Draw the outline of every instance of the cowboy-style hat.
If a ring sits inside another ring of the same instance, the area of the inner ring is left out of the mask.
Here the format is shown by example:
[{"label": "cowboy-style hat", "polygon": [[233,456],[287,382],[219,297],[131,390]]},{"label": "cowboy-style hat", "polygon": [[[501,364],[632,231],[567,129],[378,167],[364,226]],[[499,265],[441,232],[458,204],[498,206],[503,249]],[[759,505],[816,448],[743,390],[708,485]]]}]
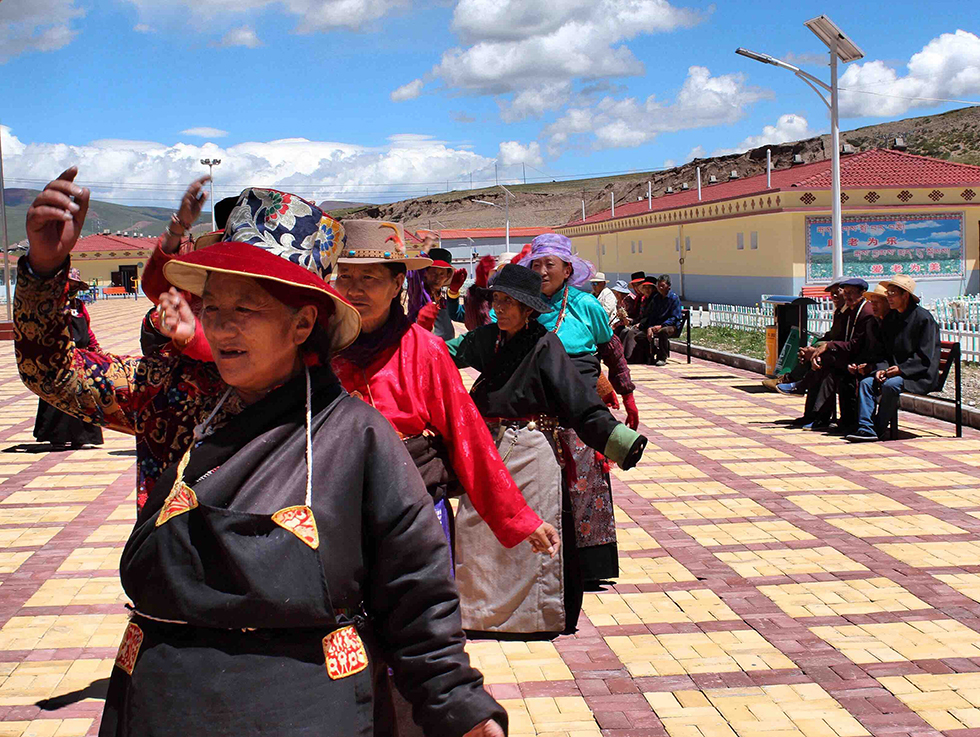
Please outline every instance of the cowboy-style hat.
[{"label": "cowboy-style hat", "polygon": [[500,291],[539,313],[545,313],[553,311],[553,307],[546,302],[541,296],[541,276],[528,268],[514,264],[506,264],[497,275],[494,281],[488,288],[492,291]]},{"label": "cowboy-style hat", "polygon": [[545,233],[533,238],[531,253],[520,261],[519,265],[530,268],[533,261],[549,256],[555,256],[565,263],[572,266],[572,273],[567,281],[569,286],[579,286],[590,280],[596,269],[592,263],[572,253],[572,247],[571,240],[566,236],[555,233]]},{"label": "cowboy-style hat", "polygon": [[513,259],[520,255],[518,252],[505,252],[498,255],[493,272],[496,273],[500,271],[505,265],[513,262]]},{"label": "cowboy-style hat", "polygon": [[452,269],[452,254],[449,250],[442,248],[432,248],[426,254],[431,260],[431,266],[438,268],[443,268]]},{"label": "cowboy-style hat", "polygon": [[201,297],[209,274],[213,272],[231,274],[274,282],[292,287],[323,305],[318,319],[328,332],[332,349],[337,352],[350,345],[360,332],[360,318],[356,310],[327,283],[345,243],[344,227],[338,221],[322,212],[318,206],[297,196],[269,189],[250,188],[243,192],[231,212],[221,242],[166,262],[163,272],[168,281],[179,289]]},{"label": "cowboy-style hat", "polygon": [[425,257],[407,257],[404,230],[401,224],[392,222],[364,219],[349,219],[341,221],[346,235],[346,245],[339,257],[338,263],[357,264],[382,263],[402,264],[410,271],[422,269],[432,264],[432,260]]},{"label": "cowboy-style hat", "polygon": [[593,276],[589,281],[592,283],[600,283],[607,282],[606,275],[602,272],[596,272]]},{"label": "cowboy-style hat", "polygon": [[887,280],[880,281],[879,284],[886,287],[893,286],[899,289],[906,291],[915,302],[919,302],[919,298],[915,293],[916,283],[914,279],[904,274],[898,274]]},{"label": "cowboy-style hat", "polygon": [[879,300],[887,301],[887,289],[883,284],[879,283],[874,290],[868,291],[864,294],[864,298],[874,301]]}]

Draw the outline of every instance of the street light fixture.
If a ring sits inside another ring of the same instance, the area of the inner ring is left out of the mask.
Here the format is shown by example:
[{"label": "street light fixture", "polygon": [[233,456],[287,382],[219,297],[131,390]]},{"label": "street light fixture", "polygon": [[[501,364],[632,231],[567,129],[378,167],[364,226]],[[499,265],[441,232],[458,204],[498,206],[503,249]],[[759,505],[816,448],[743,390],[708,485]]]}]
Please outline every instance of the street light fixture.
[{"label": "street light fixture", "polygon": [[506,251],[510,252],[510,232],[509,209],[509,198],[517,199],[515,195],[503,185],[496,185],[503,190],[505,194],[505,205],[502,209],[498,204],[483,200],[474,200],[474,202],[505,210],[505,235]]},{"label": "street light fixture", "polygon": [[221,164],[221,159],[213,159],[207,158],[201,160],[201,164],[209,167],[210,187],[210,198],[212,203],[211,207],[212,219],[212,230],[217,231],[216,222],[215,207],[213,187],[213,167],[217,166]]},{"label": "street light fixture", "polygon": [[[837,68],[838,60],[845,63],[863,58],[863,52],[845,33],[824,14],[808,21],[804,24],[828,46],[830,58],[830,85],[793,65],[767,54],[752,51],[742,48],[737,48],[736,53],[750,59],[789,70],[814,90],[830,111],[832,134],[832,244],[833,278],[843,277],[842,241],[841,185],[840,174],[839,97]],[[829,101],[821,90],[828,92],[830,96]]]}]

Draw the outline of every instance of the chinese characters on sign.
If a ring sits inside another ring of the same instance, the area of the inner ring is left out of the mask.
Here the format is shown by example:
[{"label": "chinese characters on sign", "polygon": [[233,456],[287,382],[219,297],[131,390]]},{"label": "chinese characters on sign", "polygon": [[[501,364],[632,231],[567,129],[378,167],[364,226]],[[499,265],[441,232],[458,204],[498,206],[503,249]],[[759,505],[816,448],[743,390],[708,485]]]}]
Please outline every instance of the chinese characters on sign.
[{"label": "chinese characters on sign", "polygon": [[[847,216],[843,218],[843,272],[845,277],[858,277],[876,281],[895,274],[906,274],[918,279],[961,277],[964,273],[963,254],[963,213],[946,213],[891,216]],[[808,216],[806,222],[807,282],[830,281],[832,274],[832,225],[830,217]]]}]

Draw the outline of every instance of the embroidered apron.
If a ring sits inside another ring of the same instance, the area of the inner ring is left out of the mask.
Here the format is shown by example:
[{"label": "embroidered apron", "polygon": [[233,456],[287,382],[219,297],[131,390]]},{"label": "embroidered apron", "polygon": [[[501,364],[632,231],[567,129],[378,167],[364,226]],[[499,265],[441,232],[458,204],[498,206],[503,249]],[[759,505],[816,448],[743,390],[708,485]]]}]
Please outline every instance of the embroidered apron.
[{"label": "embroidered apron", "polygon": [[[270,515],[235,510],[236,490],[223,486],[219,470],[178,482],[160,511],[145,510],[124,551],[120,570],[125,587],[133,596],[136,609],[122,642],[112,674],[100,735],[206,735],[213,737],[249,735],[344,736],[372,735],[372,677],[367,651],[359,633],[364,621],[359,614],[334,610],[323,567],[313,509],[301,503]],[[177,474],[169,468],[159,481],[171,485]],[[207,459],[206,442],[196,453]],[[178,467],[183,473],[187,458]]]}]

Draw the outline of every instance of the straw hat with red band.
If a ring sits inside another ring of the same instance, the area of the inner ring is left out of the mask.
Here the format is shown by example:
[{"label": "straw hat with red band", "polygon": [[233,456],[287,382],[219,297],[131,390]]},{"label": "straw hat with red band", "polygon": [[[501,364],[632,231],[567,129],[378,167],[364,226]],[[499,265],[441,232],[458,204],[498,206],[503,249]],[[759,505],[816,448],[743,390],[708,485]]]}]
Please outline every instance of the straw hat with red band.
[{"label": "straw hat with red band", "polygon": [[345,243],[345,233],[341,224],[321,211],[316,205],[294,195],[273,190],[252,188],[244,191],[229,216],[222,241],[167,262],[164,267],[164,276],[177,288],[201,296],[210,273],[225,273],[258,279],[268,283],[270,292],[278,299],[293,306],[303,303],[320,304],[318,319],[329,334],[332,351],[339,351],[351,344],[360,332],[360,318],[356,310],[327,283]]}]

